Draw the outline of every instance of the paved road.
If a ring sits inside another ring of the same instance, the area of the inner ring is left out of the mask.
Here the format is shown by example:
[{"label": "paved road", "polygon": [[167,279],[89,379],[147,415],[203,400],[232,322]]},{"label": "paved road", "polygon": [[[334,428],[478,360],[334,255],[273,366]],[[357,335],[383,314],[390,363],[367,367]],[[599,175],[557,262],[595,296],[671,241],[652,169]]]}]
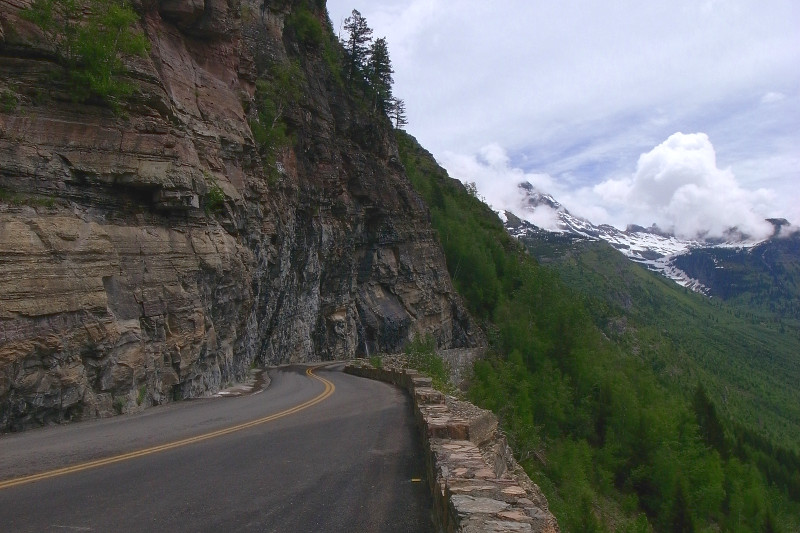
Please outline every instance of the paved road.
[{"label": "paved road", "polygon": [[[336,532],[433,532],[430,514],[431,505],[425,480],[421,451],[408,398],[396,387],[343,374],[339,365],[315,369],[313,377],[300,365],[271,371],[272,383],[264,392],[236,398],[196,400],[148,410],[140,414],[0,436],[0,528],[4,531],[193,531]],[[65,468],[73,472],[21,483],[12,480]]]}]

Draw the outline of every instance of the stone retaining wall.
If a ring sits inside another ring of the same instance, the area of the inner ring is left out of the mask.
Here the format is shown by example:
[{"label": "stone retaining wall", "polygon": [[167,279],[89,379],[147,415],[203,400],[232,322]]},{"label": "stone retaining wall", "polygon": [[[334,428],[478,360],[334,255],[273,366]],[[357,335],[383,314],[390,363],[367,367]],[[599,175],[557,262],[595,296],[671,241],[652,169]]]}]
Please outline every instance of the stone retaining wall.
[{"label": "stone retaining wall", "polygon": [[466,379],[471,373],[475,361],[482,358],[486,351],[485,347],[479,347],[475,348],[467,348],[437,349],[437,355],[449,365],[450,375],[450,380],[454,385],[460,389],[466,388]]},{"label": "stone retaining wall", "polygon": [[345,372],[362,377],[393,383],[406,389],[413,399],[415,415],[422,434],[429,482],[433,497],[434,517],[441,532],[452,533],[505,532],[557,533],[559,529],[555,519],[548,509],[546,498],[515,461],[502,433],[498,429],[497,418],[490,412],[446,396],[431,387],[431,379],[413,370],[378,369],[354,363],[347,366]]}]

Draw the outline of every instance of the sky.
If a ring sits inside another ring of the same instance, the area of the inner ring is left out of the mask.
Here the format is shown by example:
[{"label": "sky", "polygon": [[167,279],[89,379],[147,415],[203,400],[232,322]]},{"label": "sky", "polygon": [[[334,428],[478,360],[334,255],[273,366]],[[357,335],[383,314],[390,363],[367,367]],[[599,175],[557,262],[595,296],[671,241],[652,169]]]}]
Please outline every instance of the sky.
[{"label": "sky", "polygon": [[780,216],[800,225],[800,3],[796,0],[608,0],[604,2],[569,0],[507,0],[495,3],[475,0],[370,0],[362,5],[342,0],[327,1],[335,32],[354,8],[359,10],[377,37],[386,36],[395,73],[394,94],[405,101],[409,122],[407,128],[453,177],[477,184],[479,192],[494,208],[519,212],[517,184],[523,180],[552,195],[572,212],[595,223],[656,225],[684,236],[718,236],[733,225],[755,237],[770,231],[763,218]]}]

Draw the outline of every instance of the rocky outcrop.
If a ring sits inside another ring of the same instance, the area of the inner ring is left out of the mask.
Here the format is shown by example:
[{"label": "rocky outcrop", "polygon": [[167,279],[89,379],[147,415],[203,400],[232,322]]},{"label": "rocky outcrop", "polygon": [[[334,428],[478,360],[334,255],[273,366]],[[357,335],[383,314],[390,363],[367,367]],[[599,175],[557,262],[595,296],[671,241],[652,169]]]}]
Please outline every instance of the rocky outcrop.
[{"label": "rocky outcrop", "polygon": [[[37,28],[18,16],[27,0],[0,0],[0,207],[0,429],[18,429],[45,422],[107,415],[183,398],[214,393],[228,383],[243,379],[254,361],[267,364],[344,358],[379,351],[397,352],[414,333],[432,333],[444,349],[479,345],[481,340],[453,290],[426,208],[405,177],[388,120],[369,111],[331,71],[330,57],[297,41],[284,27],[294,3],[253,0],[144,0],[134,3],[151,46],[148,56],[126,60],[127,76],[137,89],[118,112],[98,104],[72,102],[58,75],[61,68]],[[295,61],[302,71],[301,98],[283,111],[292,142],[277,152],[277,174],[268,172],[250,131],[257,78],[268,78],[271,64]],[[312,13],[328,29],[325,10]],[[212,193],[223,195],[220,203],[210,204]]]}]

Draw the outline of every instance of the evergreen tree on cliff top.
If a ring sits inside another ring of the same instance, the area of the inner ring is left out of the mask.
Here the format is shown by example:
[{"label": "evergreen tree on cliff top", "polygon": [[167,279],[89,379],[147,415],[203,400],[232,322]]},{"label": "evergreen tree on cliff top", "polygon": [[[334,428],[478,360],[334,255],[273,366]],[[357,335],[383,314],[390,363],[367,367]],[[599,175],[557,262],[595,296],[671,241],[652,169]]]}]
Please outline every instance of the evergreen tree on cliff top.
[{"label": "evergreen tree on cliff top", "polygon": [[403,129],[408,123],[406,112],[406,108],[404,100],[398,98],[392,97],[390,102],[389,117],[393,122],[396,129]]},{"label": "evergreen tree on cliff top", "polygon": [[369,44],[371,42],[373,30],[367,24],[366,20],[359,11],[354,9],[351,15],[344,20],[344,28],[348,35],[343,44],[350,60],[348,79],[352,80],[357,70],[362,70],[366,67],[370,49]]},{"label": "evergreen tree on cliff top", "polygon": [[375,108],[385,112],[389,110],[392,95],[391,91],[393,80],[392,74],[394,73],[389,55],[387,40],[383,37],[374,41],[369,51],[369,58],[367,66],[367,73],[370,84],[375,93],[374,100]]}]

